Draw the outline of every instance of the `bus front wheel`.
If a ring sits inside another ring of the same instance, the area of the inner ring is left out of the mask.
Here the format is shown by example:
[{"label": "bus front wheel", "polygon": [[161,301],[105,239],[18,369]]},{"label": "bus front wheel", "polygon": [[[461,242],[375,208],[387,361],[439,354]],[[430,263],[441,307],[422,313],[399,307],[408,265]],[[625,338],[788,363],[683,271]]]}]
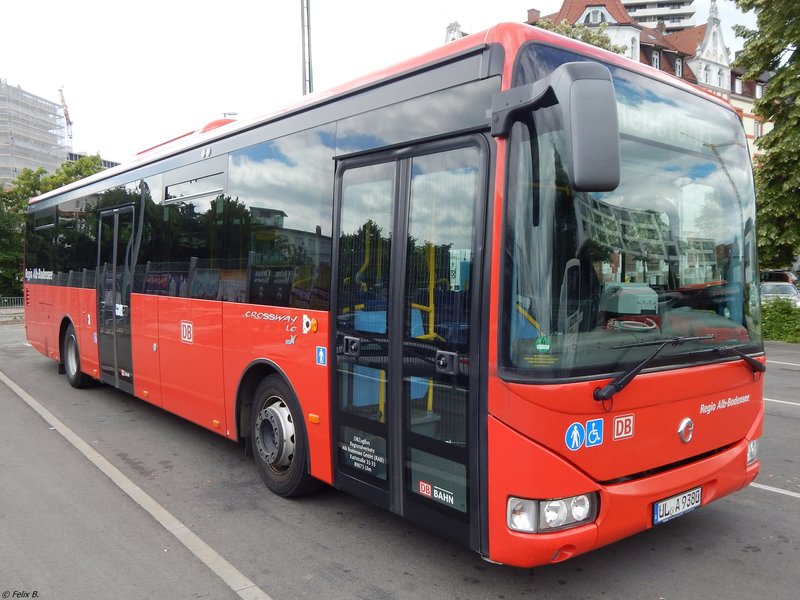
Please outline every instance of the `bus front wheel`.
[{"label": "bus front wheel", "polygon": [[258,472],[264,482],[271,491],[283,497],[299,496],[314,490],[321,484],[308,473],[308,454],[304,424],[298,401],[290,388],[280,377],[273,375],[264,379],[256,391],[252,409],[251,430],[253,452]]},{"label": "bus front wheel", "polygon": [[90,383],[90,378],[81,371],[80,354],[75,330],[73,325],[69,324],[65,333],[62,345],[62,358],[66,374],[69,382],[72,387],[80,389],[85,387]]}]

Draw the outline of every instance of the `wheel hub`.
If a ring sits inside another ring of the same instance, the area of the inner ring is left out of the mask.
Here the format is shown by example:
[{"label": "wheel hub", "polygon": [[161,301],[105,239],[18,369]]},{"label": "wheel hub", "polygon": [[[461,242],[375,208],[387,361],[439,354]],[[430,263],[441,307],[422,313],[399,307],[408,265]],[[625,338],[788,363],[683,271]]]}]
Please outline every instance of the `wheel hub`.
[{"label": "wheel hub", "polygon": [[279,398],[270,399],[256,417],[255,436],[256,448],[262,460],[267,464],[276,468],[285,468],[290,465],[295,449],[295,433],[291,414],[286,404]]},{"label": "wheel hub", "polygon": [[67,338],[66,349],[66,360],[65,360],[67,372],[70,377],[74,377],[77,371],[77,345],[73,337],[71,336]]}]

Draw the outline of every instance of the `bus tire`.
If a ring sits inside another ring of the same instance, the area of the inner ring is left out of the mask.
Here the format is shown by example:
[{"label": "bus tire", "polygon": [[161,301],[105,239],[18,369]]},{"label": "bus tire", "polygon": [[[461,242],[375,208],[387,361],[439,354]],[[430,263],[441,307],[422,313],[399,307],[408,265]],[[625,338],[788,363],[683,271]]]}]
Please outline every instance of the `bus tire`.
[{"label": "bus tire", "polygon": [[251,429],[251,439],[255,463],[260,477],[271,491],[283,497],[294,497],[314,491],[320,487],[320,482],[309,475],[309,466],[307,442],[303,419],[298,402],[293,392],[280,376],[273,375],[264,379],[256,390],[252,408]]},{"label": "bus tire", "polygon": [[62,344],[62,358],[66,375],[71,386],[78,389],[86,387],[90,382],[90,377],[81,371],[80,354],[76,333],[73,325],[69,324],[66,330]]}]

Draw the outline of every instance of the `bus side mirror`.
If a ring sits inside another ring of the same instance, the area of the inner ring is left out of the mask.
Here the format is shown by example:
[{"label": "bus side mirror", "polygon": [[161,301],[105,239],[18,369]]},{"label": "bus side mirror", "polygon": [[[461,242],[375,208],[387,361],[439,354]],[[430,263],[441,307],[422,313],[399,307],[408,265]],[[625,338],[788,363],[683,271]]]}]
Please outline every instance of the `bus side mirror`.
[{"label": "bus side mirror", "polygon": [[565,160],[573,187],[578,191],[611,191],[618,188],[620,177],[619,133],[616,98],[610,72],[606,66],[596,62],[572,62],[561,65],[550,74],[536,82],[501,92],[493,97],[491,132],[494,137],[507,137],[517,113],[556,105],[560,105],[568,155]]}]

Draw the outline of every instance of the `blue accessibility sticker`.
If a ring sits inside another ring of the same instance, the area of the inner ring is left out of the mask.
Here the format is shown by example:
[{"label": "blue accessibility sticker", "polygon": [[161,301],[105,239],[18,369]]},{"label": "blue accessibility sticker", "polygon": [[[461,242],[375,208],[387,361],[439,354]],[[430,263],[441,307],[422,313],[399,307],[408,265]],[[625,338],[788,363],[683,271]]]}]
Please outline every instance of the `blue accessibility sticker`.
[{"label": "blue accessibility sticker", "polygon": [[327,348],[322,346],[316,346],[316,364],[322,366],[327,366]]},{"label": "blue accessibility sticker", "polygon": [[567,428],[565,436],[565,443],[570,450],[575,451],[582,447],[586,438],[586,430],[583,424],[578,422],[574,422]]},{"label": "blue accessibility sticker", "polygon": [[589,420],[586,424],[586,440],[585,444],[587,448],[600,445],[603,443],[604,421],[601,417],[597,419]]}]

